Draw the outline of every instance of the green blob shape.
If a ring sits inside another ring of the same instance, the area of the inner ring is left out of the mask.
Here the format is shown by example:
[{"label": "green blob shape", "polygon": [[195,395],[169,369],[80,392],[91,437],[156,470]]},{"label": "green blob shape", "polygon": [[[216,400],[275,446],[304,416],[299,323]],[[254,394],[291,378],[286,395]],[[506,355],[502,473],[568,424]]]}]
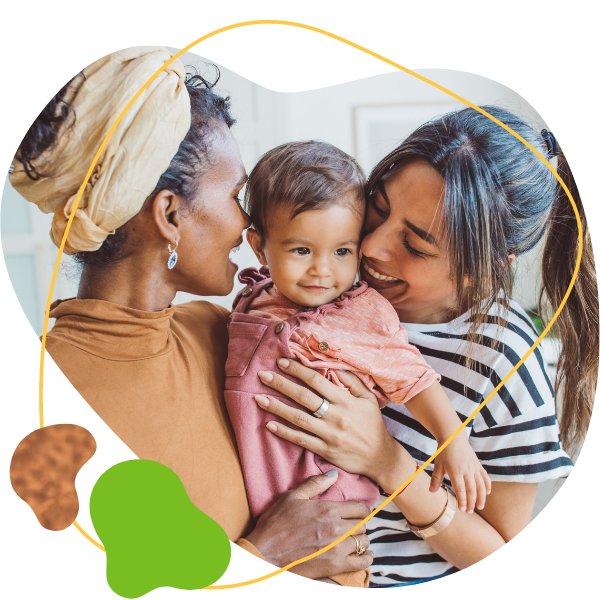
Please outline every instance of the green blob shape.
[{"label": "green blob shape", "polygon": [[227,569],[231,554],[230,543],[224,530],[213,520],[193,505],[179,477],[169,468],[157,462],[146,460],[132,460],[117,464],[103,473],[94,486],[90,500],[90,513],[95,529],[106,549],[107,565],[107,582],[115,593],[126,598],[137,598],[159,587],[170,587],[188,590],[204,588],[218,580]]}]

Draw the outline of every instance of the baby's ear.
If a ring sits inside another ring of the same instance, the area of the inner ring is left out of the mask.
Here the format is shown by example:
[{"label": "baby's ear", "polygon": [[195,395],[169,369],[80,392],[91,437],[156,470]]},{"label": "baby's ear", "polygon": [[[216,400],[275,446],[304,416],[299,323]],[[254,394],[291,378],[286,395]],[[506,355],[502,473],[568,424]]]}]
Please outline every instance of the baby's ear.
[{"label": "baby's ear", "polygon": [[252,228],[247,229],[247,240],[259,261],[263,266],[267,265],[267,261],[263,248],[262,238],[258,232]]}]

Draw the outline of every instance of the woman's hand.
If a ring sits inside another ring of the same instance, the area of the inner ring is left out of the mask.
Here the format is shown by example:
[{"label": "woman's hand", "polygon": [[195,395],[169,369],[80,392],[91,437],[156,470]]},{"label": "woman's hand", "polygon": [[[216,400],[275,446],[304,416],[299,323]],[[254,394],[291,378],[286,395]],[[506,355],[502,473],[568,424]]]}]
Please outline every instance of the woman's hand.
[{"label": "woman's hand", "polygon": [[[310,477],[298,487],[287,492],[272,505],[259,519],[253,532],[246,537],[271,564],[282,567],[322,549],[345,534],[369,514],[368,508],[362,502],[339,502],[311,500],[314,496],[322,493],[337,480],[337,471],[332,471],[327,474]],[[291,572],[314,579],[325,578],[348,572],[359,571],[368,568],[373,560],[372,552],[368,551],[361,556],[351,554],[356,548],[355,538],[349,537],[333,548],[314,558],[290,569]],[[369,544],[364,525],[355,534],[366,549]]]},{"label": "woman's hand", "polygon": [[309,433],[305,433],[275,422],[268,423],[267,428],[280,438],[288,440],[315,453],[348,472],[365,475],[381,484],[386,473],[396,470],[401,463],[408,461],[410,474],[414,473],[414,462],[407,453],[387,432],[376,398],[355,375],[342,371],[337,372],[340,379],[351,391],[341,389],[314,371],[296,362],[284,358],[278,360],[278,366],[286,373],[301,380],[318,392],[320,396],[278,374],[264,371],[259,373],[262,382],[313,412],[318,410],[325,397],[330,403],[328,411],[319,419],[303,411],[291,407],[273,397],[262,395],[256,397],[257,403],[265,410],[279,416]]}]

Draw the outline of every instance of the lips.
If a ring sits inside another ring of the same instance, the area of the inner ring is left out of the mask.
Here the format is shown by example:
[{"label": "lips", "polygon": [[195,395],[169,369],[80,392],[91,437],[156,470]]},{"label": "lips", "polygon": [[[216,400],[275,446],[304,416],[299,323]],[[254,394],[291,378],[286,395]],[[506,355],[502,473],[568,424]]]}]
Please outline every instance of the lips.
[{"label": "lips", "polygon": [[368,265],[363,258],[362,266],[365,271],[372,277],[377,280],[388,282],[392,282],[396,283],[401,281],[400,279],[389,276],[374,269]]},{"label": "lips", "polygon": [[241,235],[238,240],[234,246],[232,248],[231,252],[236,252],[240,249],[239,248],[243,242],[243,238]]}]

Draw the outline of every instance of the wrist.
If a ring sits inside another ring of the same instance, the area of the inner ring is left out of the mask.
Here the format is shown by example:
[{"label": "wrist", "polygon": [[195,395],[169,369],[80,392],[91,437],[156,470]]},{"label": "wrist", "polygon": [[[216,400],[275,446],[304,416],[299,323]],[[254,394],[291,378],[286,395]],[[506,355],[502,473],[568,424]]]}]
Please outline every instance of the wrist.
[{"label": "wrist", "polygon": [[258,524],[250,533],[242,538],[255,548],[267,562],[276,566],[281,566],[276,563],[276,558],[270,550],[270,544],[266,543],[264,537],[261,533],[261,528]]},{"label": "wrist", "polygon": [[[457,427],[449,428],[443,431],[437,432],[433,435],[436,437],[438,448],[444,443],[453,435],[456,430],[458,426]],[[454,439],[451,443],[453,443],[458,440],[468,443],[468,435],[465,427]]]},{"label": "wrist", "polygon": [[415,461],[399,443],[394,442],[394,446],[386,454],[386,461],[379,464],[379,468],[375,477],[371,477],[381,488],[387,494],[391,494],[407,480],[415,471]]},{"label": "wrist", "polygon": [[417,526],[406,520],[410,530],[411,531],[423,539],[429,538],[442,532],[445,528],[449,526],[455,515],[457,508],[457,499],[453,492],[447,487],[443,485],[443,489],[446,491],[447,497],[446,503],[443,510],[435,520],[427,525],[423,526]]},{"label": "wrist", "polygon": [[[399,497],[407,488],[412,482],[416,476],[416,473],[419,469],[419,465],[415,460],[415,473],[414,477],[407,482],[405,486],[404,484],[399,492],[396,497]],[[395,491],[388,493],[384,491],[381,487],[379,487],[380,493],[381,494],[388,497],[392,495]]]}]

